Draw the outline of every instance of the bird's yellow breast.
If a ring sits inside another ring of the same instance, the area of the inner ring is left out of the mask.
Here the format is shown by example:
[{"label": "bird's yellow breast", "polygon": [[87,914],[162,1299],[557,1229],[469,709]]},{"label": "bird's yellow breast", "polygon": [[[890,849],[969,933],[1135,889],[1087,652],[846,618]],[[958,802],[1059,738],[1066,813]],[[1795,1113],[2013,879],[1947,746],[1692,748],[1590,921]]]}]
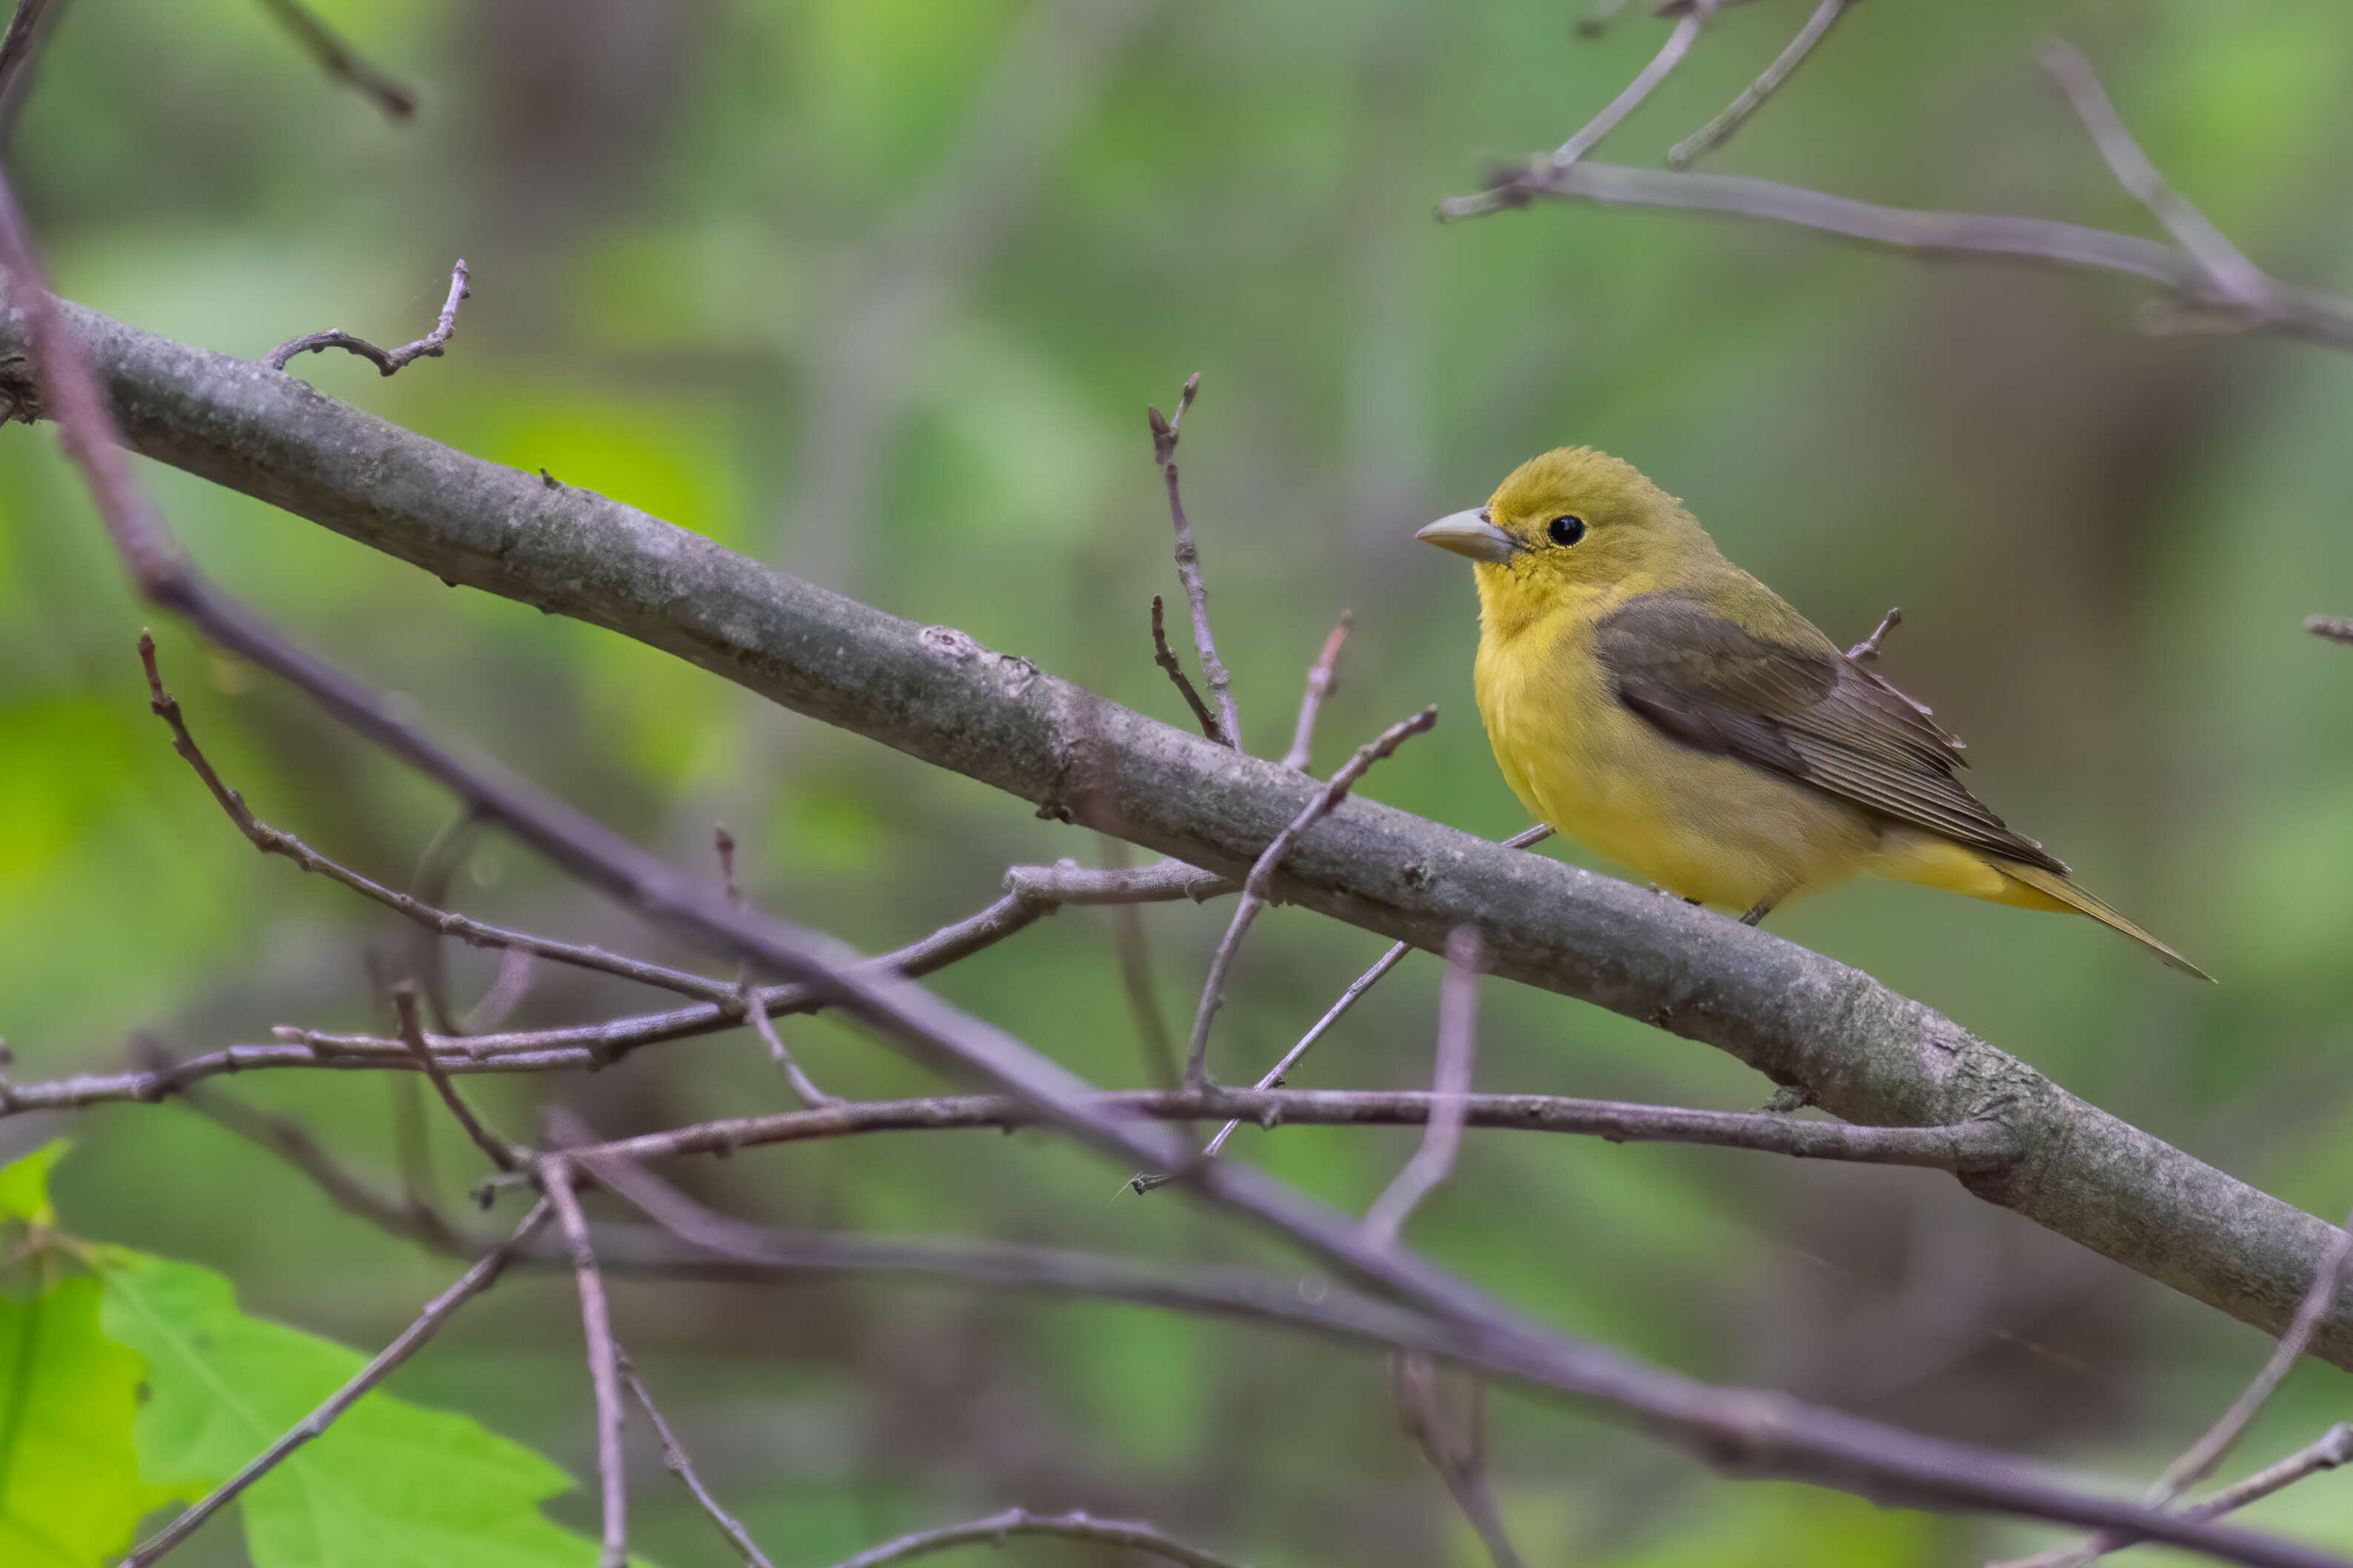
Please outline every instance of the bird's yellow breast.
[{"label": "bird's yellow breast", "polygon": [[1782,900],[1851,877],[1878,850],[1878,830],[1863,813],[1817,791],[1669,740],[1620,701],[1595,652],[1595,626],[1640,584],[1620,584],[1574,595],[1515,626],[1492,621],[1483,628],[1474,674],[1477,700],[1497,760],[1509,785],[1535,816],[1571,838],[1679,895],[1737,911]]}]

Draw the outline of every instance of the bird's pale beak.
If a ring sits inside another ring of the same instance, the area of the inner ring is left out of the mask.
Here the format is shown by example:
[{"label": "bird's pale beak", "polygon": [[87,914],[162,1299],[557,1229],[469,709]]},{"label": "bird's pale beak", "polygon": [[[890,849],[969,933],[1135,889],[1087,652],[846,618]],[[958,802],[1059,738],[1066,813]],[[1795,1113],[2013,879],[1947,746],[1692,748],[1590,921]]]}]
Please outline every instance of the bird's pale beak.
[{"label": "bird's pale beak", "polygon": [[1454,513],[1418,529],[1416,538],[1481,563],[1498,563],[1507,561],[1520,548],[1511,536],[1490,521],[1485,509]]}]

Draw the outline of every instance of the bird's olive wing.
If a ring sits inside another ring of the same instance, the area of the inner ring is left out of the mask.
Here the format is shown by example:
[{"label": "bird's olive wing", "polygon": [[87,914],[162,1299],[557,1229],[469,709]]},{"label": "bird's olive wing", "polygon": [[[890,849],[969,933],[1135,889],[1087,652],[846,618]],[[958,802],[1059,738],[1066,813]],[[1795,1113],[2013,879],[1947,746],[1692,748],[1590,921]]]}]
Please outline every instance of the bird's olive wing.
[{"label": "bird's olive wing", "polygon": [[1621,703],[1668,738],[1704,752],[1737,758],[1902,822],[1992,853],[2064,873],[2067,868],[1984,806],[1958,781],[1959,742],[1895,688],[1831,647],[1799,647],[1755,635],[1683,594],[1658,594],[1633,597],[1597,627],[1596,652]]}]

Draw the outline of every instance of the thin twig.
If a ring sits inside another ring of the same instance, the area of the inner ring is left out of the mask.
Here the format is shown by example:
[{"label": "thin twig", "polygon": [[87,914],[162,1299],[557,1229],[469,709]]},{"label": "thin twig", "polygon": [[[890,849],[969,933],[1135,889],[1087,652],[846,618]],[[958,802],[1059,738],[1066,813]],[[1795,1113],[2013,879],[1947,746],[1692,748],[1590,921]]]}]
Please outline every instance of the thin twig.
[{"label": "thin twig", "polygon": [[[1339,998],[1255,1085],[1261,1090],[1281,1088],[1298,1061],[1377,984],[1408,954],[1412,944],[1402,942],[1393,944],[1378,960],[1346,988]],[[1540,824],[1504,841],[1506,847],[1527,847],[1552,836],[1554,829]],[[1205,1145],[1204,1157],[1216,1157],[1241,1123],[1238,1120],[1229,1121]],[[1139,1193],[1166,1183],[1166,1176],[1147,1174],[1137,1177],[1133,1184]]]},{"label": "thin twig", "polygon": [[1223,988],[1234,957],[1260,910],[1270,900],[1273,873],[1301,837],[1320,818],[1337,806],[1364,773],[1410,736],[1428,731],[1437,721],[1434,705],[1394,725],[1356,752],[1258,858],[1245,881],[1240,900],[1223,939],[1214,952],[1187,1046],[1185,1083],[1197,1090],[1207,1084],[1207,1046],[1210,1026],[1223,1000]]},{"label": "thin twig", "polygon": [[[737,999],[744,1016],[765,1045],[773,1062],[802,1105],[812,1107],[832,1103],[834,1098],[818,1088],[787,1047],[753,980],[751,966],[746,963],[739,965]],[[737,876],[737,841],[723,824],[714,829],[714,847],[722,869],[724,895],[731,908],[743,908],[744,898]]]},{"label": "thin twig", "polygon": [[2173,190],[2123,123],[2087,58],[2070,44],[2053,40],[2042,56],[2042,67],[2073,110],[2118,182],[2202,268],[2215,295],[2261,316],[2276,308],[2272,280],[2191,204]]},{"label": "thin twig", "polygon": [[1449,1419],[1439,1393],[1435,1363],[1428,1355],[1399,1352],[1391,1356],[1392,1389],[1403,1429],[1416,1443],[1487,1549],[1495,1568],[1522,1568],[1522,1561],[1510,1541],[1494,1501],[1485,1466],[1483,1384],[1474,1378],[1470,1384],[1470,1407],[1461,1426]]},{"label": "thin twig", "polygon": [[137,645],[149,684],[151,709],[170,728],[175,750],[189,764],[240,833],[261,852],[286,858],[304,871],[322,875],[440,935],[453,936],[477,947],[526,951],[539,957],[711,1001],[729,1003],[735,998],[731,983],[634,959],[591,946],[558,942],[492,925],[429,904],[376,882],[310,848],[301,838],[257,818],[237,791],[227,785],[194,738],[178,702],[163,685],[153,634],[142,631]]},{"label": "thin twig", "polygon": [[1715,12],[1720,0],[1692,0],[1658,53],[1616,97],[1555,152],[1550,162],[1555,169],[1564,169],[1577,163],[1640,106],[1682,61]]},{"label": "thin twig", "polygon": [[512,1173],[522,1168],[522,1162],[510,1142],[485,1125],[452,1083],[429,1044],[423,1026],[414,985],[405,980],[391,989],[402,1042],[421,1070],[426,1074],[444,1105],[475,1144],[499,1171]]},{"label": "thin twig", "polygon": [[416,1190],[401,1202],[385,1196],[334,1159],[297,1122],[261,1110],[230,1096],[188,1091],[182,1094],[182,1102],[229,1131],[279,1156],[311,1179],[338,1208],[434,1250],[473,1257],[480,1247],[460,1233]]},{"label": "thin twig", "polygon": [[679,1478],[696,1502],[752,1568],[774,1568],[741,1523],[723,1508],[700,1479],[685,1450],[658,1408],[631,1358],[617,1343],[616,1350],[618,1376],[645,1414],[663,1447],[665,1467]]},{"label": "thin twig", "polygon": [[[1593,1136],[1613,1142],[1680,1142],[1816,1159],[1975,1172],[2000,1169],[2017,1158],[2016,1136],[1993,1120],[1925,1128],[1863,1127],[1766,1112],[1734,1112],[1545,1095],[1493,1093],[1460,1097],[1464,1126]],[[877,1101],[844,1101],[816,1110],[716,1120],[567,1151],[578,1160],[652,1161],[703,1153],[732,1153],[744,1148],[883,1132],[974,1128],[1014,1129],[1042,1124],[1043,1114],[1005,1095],[949,1095]],[[1092,1095],[1084,1103],[1106,1117],[1121,1120],[1203,1121],[1237,1117],[1272,1129],[1285,1124],[1334,1126],[1426,1125],[1434,1108],[1451,1100],[1420,1090],[1247,1089],[1212,1086],[1202,1090],[1131,1090]]]},{"label": "thin twig", "polygon": [[2305,623],[2305,629],[2311,634],[2328,640],[2353,645],[2353,617],[2316,615],[2308,617]]},{"label": "thin twig", "polygon": [[1344,611],[1310,669],[1305,694],[1297,719],[1292,745],[1282,760],[1282,766],[1297,771],[1307,771],[1312,758],[1312,741],[1321,708],[1335,687],[1335,661],[1353,626],[1353,614]]},{"label": "thin twig", "polygon": [[1682,170],[1727,141],[1804,60],[1846,11],[1854,0],[1822,0],[1800,30],[1759,76],[1725,108],[1694,134],[1674,145],[1666,155],[1670,167]]},{"label": "thin twig", "polygon": [[[978,912],[899,950],[866,962],[881,973],[913,978],[934,972],[1016,934],[1062,903],[1102,904],[1203,899],[1238,890],[1238,884],[1177,863],[1166,861],[1121,874],[1064,863],[1050,867],[1016,867],[1007,874],[1011,892]],[[235,1045],[159,1068],[124,1073],[86,1075],[0,1090],[0,1116],[122,1101],[152,1102],[213,1076],[267,1068],[412,1069],[418,1068],[405,1040],[283,1027],[277,1045]],[[731,1005],[707,1005],[569,1027],[455,1037],[427,1036],[438,1064],[449,1074],[603,1068],[632,1049],[735,1027],[744,1020]],[[759,989],[771,1016],[816,1012],[833,1003],[806,984],[786,983]]]},{"label": "thin twig", "polygon": [[[2348,1260],[2353,1260],[2353,1214],[2349,1214],[2335,1234],[2292,1321],[2262,1369],[2221,1415],[2170,1464],[2144,1497],[2146,1507],[2166,1509],[2212,1471],[2308,1348],[2344,1286]],[[2051,1551],[2010,1568],[2075,1568],[2143,1539],[2126,1532],[2101,1532],[2072,1546]],[[2198,1517],[2184,1509],[2183,1517]]]},{"label": "thin twig", "polygon": [[837,1098],[818,1088],[791,1053],[755,988],[747,983],[742,994],[747,1018],[766,1047],[771,1058],[785,1078],[793,1093],[805,1106],[817,1107],[833,1103]]},{"label": "thin twig", "polygon": [[[676,1230],[637,1227],[636,1235],[605,1233],[599,1247],[612,1268],[657,1278],[801,1284],[817,1273],[949,1280],[965,1286],[1127,1301],[1180,1311],[1292,1327],[1364,1345],[1422,1353],[1521,1382],[1534,1373],[1510,1349],[1330,1280],[1227,1265],[1192,1264],[1178,1270],[1130,1258],[1040,1247],[781,1230],[700,1211],[685,1250]],[[2327,1552],[2240,1531],[2225,1531],[2056,1485],[2013,1456],[1917,1436],[1855,1420],[1841,1456],[1858,1472],[1881,1476],[1900,1466],[1906,1479],[1899,1489],[1876,1495],[1917,1506],[1925,1500],[2001,1497],[2013,1504],[2036,1500],[2029,1517],[2130,1519],[2226,1561],[2344,1568],[2346,1561]],[[1794,1401],[1752,1390],[1697,1388],[1677,1419],[1704,1426],[1704,1458],[1740,1474],[1797,1474],[1778,1454],[1790,1440]]]},{"label": "thin twig", "polygon": [[2311,1475],[2353,1463],[2353,1424],[2340,1423],[2330,1427],[2319,1439],[2269,1467],[2181,1510],[2184,1517],[2199,1520],[2219,1517],[2274,1493]]},{"label": "thin twig", "polygon": [[2310,1346],[2321,1324],[2328,1315],[2345,1284],[2348,1259],[2353,1259],[2353,1213],[2341,1223],[2316,1270],[2310,1288],[2263,1367],[2221,1417],[2165,1470],[2147,1500],[2153,1507],[2169,1503],[2210,1474]]},{"label": "thin twig", "polygon": [[417,100],[409,89],[369,62],[299,0],[259,0],[262,5],[329,75],[341,79],[371,99],[392,120],[406,120],[414,114]]},{"label": "thin twig", "polygon": [[337,1392],[222,1486],[185,1510],[128,1555],[121,1568],[147,1568],[301,1446],[324,1433],[343,1413],[423,1346],[461,1305],[493,1284],[551,1211],[543,1200],[530,1209],[511,1237],[486,1254],[442,1294],[435,1298],[403,1332]]},{"label": "thin twig", "polygon": [[1403,1225],[1421,1201],[1451,1176],[1461,1138],[1476,1051],[1477,984],[1484,951],[1475,930],[1462,926],[1449,934],[1446,955],[1448,967],[1442,987],[1430,1111],[1422,1142],[1410,1161],[1369,1208],[1360,1228],[1367,1244],[1381,1248],[1395,1248]]},{"label": "thin twig", "polygon": [[964,1545],[999,1544],[1011,1536],[1040,1536],[1092,1542],[1138,1552],[1190,1568],[1241,1568],[1240,1563],[1194,1548],[1145,1523],[1097,1519],[1082,1511],[1039,1516],[1017,1506],[985,1518],[905,1535],[839,1562],[834,1568],[881,1568]]},{"label": "thin twig", "polygon": [[418,358],[441,356],[455,330],[459,306],[470,294],[467,266],[462,258],[455,262],[448,293],[433,331],[424,337],[389,351],[336,329],[310,334],[283,342],[264,357],[262,363],[273,371],[283,372],[290,360],[299,354],[342,348],[375,363],[383,376],[390,376]]},{"label": "thin twig", "polygon": [[1903,617],[1900,607],[1892,607],[1870,635],[1847,650],[1846,658],[1858,663],[1871,663],[1880,656],[1883,639],[1891,631],[1902,624]]},{"label": "thin twig", "polygon": [[[2353,1463],[2353,1424],[2340,1423],[2329,1427],[2320,1438],[2266,1468],[2179,1510],[2180,1518],[2200,1521],[2221,1517],[2276,1492],[2309,1476]],[[2111,1540],[2129,1544],[2127,1538],[2105,1532],[2084,1542],[2022,1558],[1989,1564],[1987,1568],[2078,1568],[2114,1549],[2104,1544]]]},{"label": "thin twig", "polygon": [[1195,399],[1200,378],[1198,371],[1185,382],[1173,416],[1163,416],[1155,405],[1147,408],[1155,459],[1163,473],[1176,541],[1174,558],[1191,608],[1198,658],[1217,706],[1219,733],[1210,737],[1240,751],[1241,738],[1230,675],[1217,653],[1211,631],[1198,549],[1181,501],[1177,468],[1175,459],[1182,419]]},{"label": "thin twig", "polygon": [[628,1568],[627,1479],[622,1439],[624,1420],[617,1347],[596,1257],[574,1185],[574,1171],[566,1155],[551,1155],[539,1163],[542,1187],[563,1231],[574,1269],[596,1407],[598,1468],[602,1498],[602,1547],[599,1568]]},{"label": "thin twig", "polygon": [[1207,738],[1220,744],[1228,743],[1216,717],[1203,700],[1166,639],[1164,602],[1160,595],[1154,595],[1151,605],[1150,624],[1155,648],[1155,661],[1168,676],[1190,709]]}]

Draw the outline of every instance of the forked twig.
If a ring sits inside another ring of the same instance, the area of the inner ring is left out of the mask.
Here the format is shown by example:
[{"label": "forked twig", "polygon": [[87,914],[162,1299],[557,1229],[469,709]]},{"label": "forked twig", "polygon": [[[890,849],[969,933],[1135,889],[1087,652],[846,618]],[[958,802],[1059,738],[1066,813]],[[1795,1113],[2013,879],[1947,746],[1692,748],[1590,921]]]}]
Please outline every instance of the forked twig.
[{"label": "forked twig", "polygon": [[1615,98],[1552,154],[1551,164],[1556,171],[1576,163],[1639,107],[1681,63],[1716,10],[1721,0],[1689,0],[1672,34],[1652,59]]},{"label": "forked twig", "polygon": [[2205,216],[2169,185],[2125,125],[2086,58],[2072,45],[2054,40],[2042,57],[2044,69],[2069,102],[2119,184],[2142,205],[2204,272],[2217,296],[2260,316],[2276,309],[2275,290],[2269,278]]},{"label": "forked twig", "polygon": [[1410,736],[1429,731],[1437,720],[1434,706],[1393,725],[1354,754],[1257,858],[1244,884],[1240,900],[1227,931],[1213,954],[1187,1046],[1185,1084],[1197,1090],[1208,1082],[1206,1054],[1209,1028],[1223,1000],[1223,988],[1235,954],[1260,910],[1270,900],[1274,871],[1299,839],[1315,822],[1338,805],[1366,772]]},{"label": "forked twig", "polygon": [[[835,1098],[822,1091],[802,1068],[775,1025],[762,990],[754,984],[749,963],[739,964],[737,992],[739,1005],[794,1094],[807,1107],[832,1103]],[[722,869],[724,895],[731,908],[743,908],[744,898],[737,876],[737,841],[723,824],[714,829],[714,846]]]},{"label": "forked twig", "polygon": [[[2221,1415],[2170,1464],[2143,1499],[2146,1507],[2164,1509],[2211,1473],[2305,1353],[2345,1284],[2348,1261],[2353,1261],[2353,1214],[2349,1214],[2333,1237],[2293,1318],[2262,1369]],[[2000,1566],[2003,1568],[2075,1568],[2146,1538],[2121,1531],[2103,1531],[2080,1542]],[[2183,1517],[2212,1517],[2186,1508]]]},{"label": "forked twig", "polygon": [[375,363],[383,376],[390,376],[418,358],[441,356],[455,330],[459,306],[470,295],[467,265],[461,258],[454,265],[448,294],[433,330],[424,337],[389,351],[336,329],[312,333],[283,342],[265,356],[262,363],[274,371],[283,372],[290,359],[302,353],[342,348]]},{"label": "forked twig", "polygon": [[1164,416],[1155,405],[1147,408],[1155,459],[1162,471],[1175,534],[1175,562],[1190,605],[1198,655],[1216,705],[1220,733],[1215,737],[1238,751],[1242,745],[1230,675],[1217,653],[1208,615],[1206,588],[1200,572],[1198,548],[1181,501],[1177,467],[1175,461],[1182,419],[1196,397],[1200,378],[1197,371],[1183,385],[1174,416]]},{"label": "forked twig", "polygon": [[[1255,1085],[1259,1090],[1279,1089],[1300,1059],[1377,984],[1411,951],[1411,944],[1401,941],[1392,945],[1378,960],[1346,988],[1339,998]],[[1504,841],[1507,847],[1527,847],[1552,836],[1554,829],[1540,824]],[[1239,1119],[1228,1121],[1204,1148],[1204,1157],[1215,1157],[1241,1124]],[[1136,1177],[1133,1184],[1139,1193],[1165,1184],[1168,1177],[1154,1174]]]}]

